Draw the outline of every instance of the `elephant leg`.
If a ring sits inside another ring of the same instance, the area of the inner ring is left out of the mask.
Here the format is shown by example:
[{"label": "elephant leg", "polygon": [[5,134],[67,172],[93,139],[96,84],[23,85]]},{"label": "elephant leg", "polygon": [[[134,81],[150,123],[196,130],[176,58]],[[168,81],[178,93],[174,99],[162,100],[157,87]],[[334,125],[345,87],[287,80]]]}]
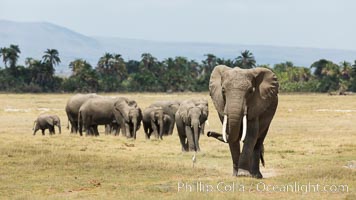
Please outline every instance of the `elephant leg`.
[{"label": "elephant leg", "polygon": [[126,131],[126,136],[127,138],[131,138],[132,136],[130,131],[130,127],[128,123],[124,123],[126,124],[124,126],[126,127],[124,127]]},{"label": "elephant leg", "polygon": [[181,135],[179,135],[180,141],[182,147],[182,151],[185,152],[189,151],[188,150],[187,142],[186,141],[186,137],[185,137]]},{"label": "elephant leg", "polygon": [[229,143],[229,146],[232,159],[233,163],[233,174],[231,175],[236,176],[238,175],[239,166],[240,150],[240,143],[237,139],[237,141]]},{"label": "elephant leg", "polygon": [[[263,178],[263,177],[260,171],[260,157],[262,161],[263,159],[263,142],[264,138],[259,138],[256,143],[253,153],[251,161],[251,175],[256,178]],[[264,162],[263,160],[263,164],[264,166]]]},{"label": "elephant leg", "polygon": [[151,126],[156,139],[160,138],[159,137],[158,131],[159,131],[156,125],[152,120],[151,122]]},{"label": "elephant leg", "polygon": [[151,134],[152,136],[153,130],[154,129],[150,128],[149,128],[148,132],[149,130],[148,135],[148,139],[150,139]]},{"label": "elephant leg", "polygon": [[144,124],[143,127],[145,134],[146,139],[149,139],[148,134],[149,134],[148,130],[149,132],[149,127],[148,129],[147,125]]},{"label": "elephant leg", "polygon": [[43,137],[45,134],[45,129],[41,129]]},{"label": "elephant leg", "polygon": [[115,133],[115,134],[113,135],[118,136],[120,132],[120,126],[117,126],[117,130],[116,128]]},{"label": "elephant leg", "polygon": [[263,143],[269,129],[270,124],[272,120],[274,112],[272,115],[270,113],[266,113],[266,115],[262,115],[260,118],[260,134],[255,146],[252,159],[251,168],[251,175],[257,178],[263,178],[263,176],[260,171],[260,159],[262,162],[263,167],[264,165],[264,160],[263,156],[264,152],[264,148]]},{"label": "elephant leg", "polygon": [[75,133],[75,135],[78,131],[78,122],[76,121],[74,121],[72,125],[73,133]]},{"label": "elephant leg", "polygon": [[186,126],[185,129],[185,131],[188,142],[189,151],[196,151],[196,147],[194,141],[193,135],[193,131],[190,126]]},{"label": "elephant leg", "polygon": [[239,162],[239,170],[238,175],[241,176],[250,176],[251,164],[251,160],[255,146],[257,141],[259,129],[259,121],[260,120],[256,119],[254,120],[250,120],[247,124],[247,130],[246,137],[244,141],[243,147]]},{"label": "elephant leg", "polygon": [[107,134],[111,133],[111,126],[108,124],[106,124],[105,127],[105,135],[109,135]]},{"label": "elephant leg", "polygon": [[99,136],[98,127],[98,125],[93,125],[93,128],[94,136]]}]

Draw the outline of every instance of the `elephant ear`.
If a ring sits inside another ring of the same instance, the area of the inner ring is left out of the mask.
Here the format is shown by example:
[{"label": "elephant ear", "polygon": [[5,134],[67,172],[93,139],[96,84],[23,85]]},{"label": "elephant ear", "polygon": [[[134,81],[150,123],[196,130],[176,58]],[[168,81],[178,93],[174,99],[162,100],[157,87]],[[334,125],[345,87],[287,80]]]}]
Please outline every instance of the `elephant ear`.
[{"label": "elephant ear", "polygon": [[137,102],[134,100],[128,100],[127,103],[130,107],[135,107],[136,109],[137,105]]},{"label": "elephant ear", "polygon": [[49,116],[45,118],[46,121],[49,125],[54,126],[55,122],[54,124],[54,119],[51,117]]},{"label": "elephant ear", "polygon": [[278,84],[277,76],[270,70],[266,68],[257,68],[255,69],[251,69],[254,71],[252,72],[255,78],[255,82],[256,88],[259,92],[260,96],[263,100],[265,100],[269,98],[277,96],[279,87],[279,82]]},{"label": "elephant ear", "polygon": [[60,124],[60,119],[57,115],[53,115],[51,118],[53,119],[53,123],[56,124]]},{"label": "elephant ear", "polygon": [[116,103],[115,101],[114,108],[114,109],[120,113],[123,117],[126,122],[130,121],[129,120],[129,115],[128,117],[129,111],[127,108],[127,104],[126,101],[117,101]]},{"label": "elephant ear", "polygon": [[210,95],[213,101],[215,107],[220,115],[223,115],[225,104],[225,102],[222,93],[222,77],[223,73],[227,71],[233,69],[224,65],[219,65],[215,67],[211,74],[209,85],[209,87]]},{"label": "elephant ear", "polygon": [[186,106],[181,107],[183,106],[181,106],[177,112],[182,120],[183,122],[183,123],[187,124],[188,120],[188,114],[189,108]]}]

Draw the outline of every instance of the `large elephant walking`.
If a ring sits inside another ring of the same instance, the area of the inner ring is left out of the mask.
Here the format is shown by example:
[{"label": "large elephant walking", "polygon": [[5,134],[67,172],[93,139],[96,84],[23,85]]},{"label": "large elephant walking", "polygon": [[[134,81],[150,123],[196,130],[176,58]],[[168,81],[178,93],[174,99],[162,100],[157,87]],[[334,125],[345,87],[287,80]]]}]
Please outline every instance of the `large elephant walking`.
[{"label": "large elephant walking", "polygon": [[[207,135],[229,144],[231,154],[233,163],[233,176],[252,176],[258,178],[263,178],[259,167],[260,159],[264,165],[263,154],[263,143],[276,110],[278,103],[278,97],[277,95],[279,86],[276,75],[270,70],[265,68],[246,69],[234,68],[221,65],[215,67],[211,75],[209,87],[211,97],[223,125],[222,130],[222,135],[214,132],[208,132]],[[240,139],[244,142],[242,152],[240,152]]]},{"label": "large elephant walking", "polygon": [[[94,93],[89,93],[91,94],[77,94],[71,97],[67,102],[65,109],[68,119],[69,122],[71,126],[71,133],[77,133],[78,131],[78,113],[80,108],[88,99],[102,97]],[[69,123],[68,126],[67,128],[69,128]]]},{"label": "large elephant walking", "polygon": [[196,105],[193,100],[186,100],[181,103],[179,108],[175,116],[178,133],[182,147],[182,151],[200,151],[199,141],[202,124],[204,124],[206,119],[203,116],[203,111],[201,107]]},{"label": "large elephant walking", "polygon": [[57,126],[59,130],[59,133],[61,133],[61,125],[60,118],[56,115],[42,114],[38,116],[38,118],[34,121],[34,125],[33,130],[34,130],[33,135],[35,135],[38,130],[41,129],[42,133],[42,135],[45,135],[45,129],[49,129],[49,133],[50,135],[55,134],[55,126]]}]

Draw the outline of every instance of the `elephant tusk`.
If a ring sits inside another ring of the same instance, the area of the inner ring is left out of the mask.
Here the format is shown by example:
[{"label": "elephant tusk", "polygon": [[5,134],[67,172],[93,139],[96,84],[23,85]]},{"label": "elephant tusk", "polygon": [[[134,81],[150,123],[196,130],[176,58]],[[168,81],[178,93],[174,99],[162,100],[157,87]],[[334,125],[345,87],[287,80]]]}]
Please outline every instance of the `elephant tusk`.
[{"label": "elephant tusk", "polygon": [[244,142],[246,136],[247,128],[247,118],[245,114],[243,117],[243,128],[241,140],[242,141]]},{"label": "elephant tusk", "polygon": [[210,120],[206,120],[207,127],[208,126],[210,126],[209,121]]},{"label": "elephant tusk", "polygon": [[223,125],[222,129],[223,139],[226,144],[227,142],[227,136],[226,132],[227,120],[227,115],[224,115]]}]

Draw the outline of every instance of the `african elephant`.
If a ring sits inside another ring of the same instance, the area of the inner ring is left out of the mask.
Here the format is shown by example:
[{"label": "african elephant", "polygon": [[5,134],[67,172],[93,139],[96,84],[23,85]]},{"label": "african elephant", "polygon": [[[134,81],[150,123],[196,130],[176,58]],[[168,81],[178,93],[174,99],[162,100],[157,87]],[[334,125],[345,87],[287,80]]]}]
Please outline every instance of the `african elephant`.
[{"label": "african elephant", "polygon": [[[81,106],[84,102],[88,100],[88,99],[102,97],[94,93],[89,93],[91,94],[77,94],[71,97],[67,102],[65,109],[68,119],[68,120],[71,125],[71,133],[77,133],[78,129],[78,113]],[[68,129],[69,127],[69,123],[67,127]]]},{"label": "african elephant", "polygon": [[175,114],[177,111],[179,107],[180,103],[181,102],[177,100],[175,101],[159,101],[155,102],[148,107],[162,107],[164,112],[171,118],[172,122],[171,125],[170,123],[169,131],[165,133],[165,132],[162,134],[167,135],[172,135],[175,123]]},{"label": "african elephant", "polygon": [[142,112],[138,105],[136,101],[127,99],[128,98],[124,98],[124,99],[115,102],[114,107],[114,113],[115,119],[120,126],[123,134],[124,135],[129,138],[134,137],[132,138],[136,139],[136,134],[140,127],[140,126],[142,119]]},{"label": "african elephant", "polygon": [[181,103],[179,108],[175,116],[178,133],[182,147],[182,151],[200,151],[199,142],[200,133],[202,124],[205,123],[203,115],[203,111],[201,107],[195,105],[194,101],[190,100],[186,100]]},{"label": "african elephant", "polygon": [[[259,166],[260,158],[264,166],[263,151],[263,143],[276,110],[278,103],[278,91],[279,85],[276,75],[270,70],[265,68],[245,69],[241,69],[237,67],[232,68],[222,65],[215,67],[211,75],[209,86],[210,94],[222,124],[222,135],[214,132],[208,132],[208,137],[213,137],[229,144],[231,154],[233,163],[233,176],[252,176],[258,178],[262,178]],[[243,141],[243,146],[241,154],[240,152],[240,144],[239,140]]]},{"label": "african elephant", "polygon": [[154,133],[155,137],[158,138],[163,139],[162,136],[164,135],[168,135],[169,130],[172,123],[172,119],[169,115],[165,113],[163,108],[161,107],[147,107],[143,112],[143,119],[142,119],[144,130],[146,135],[146,139],[150,139],[151,134]]},{"label": "african elephant", "polygon": [[82,136],[83,128],[84,128],[88,136],[89,135],[93,135],[98,136],[99,134],[97,127],[99,125],[104,125],[112,123],[115,118],[114,113],[114,106],[115,102],[120,100],[120,98],[115,99],[113,98],[91,98],[89,99],[83,103],[79,110],[78,115],[78,129],[81,136]]},{"label": "african elephant", "polygon": [[35,135],[38,130],[41,129],[42,131],[42,135],[45,135],[45,129],[49,129],[50,135],[55,134],[55,128],[53,127],[57,126],[59,130],[59,133],[61,133],[61,127],[60,118],[56,115],[54,115],[42,114],[38,116],[38,118],[34,121],[34,125],[33,130],[34,130],[33,135]]}]

